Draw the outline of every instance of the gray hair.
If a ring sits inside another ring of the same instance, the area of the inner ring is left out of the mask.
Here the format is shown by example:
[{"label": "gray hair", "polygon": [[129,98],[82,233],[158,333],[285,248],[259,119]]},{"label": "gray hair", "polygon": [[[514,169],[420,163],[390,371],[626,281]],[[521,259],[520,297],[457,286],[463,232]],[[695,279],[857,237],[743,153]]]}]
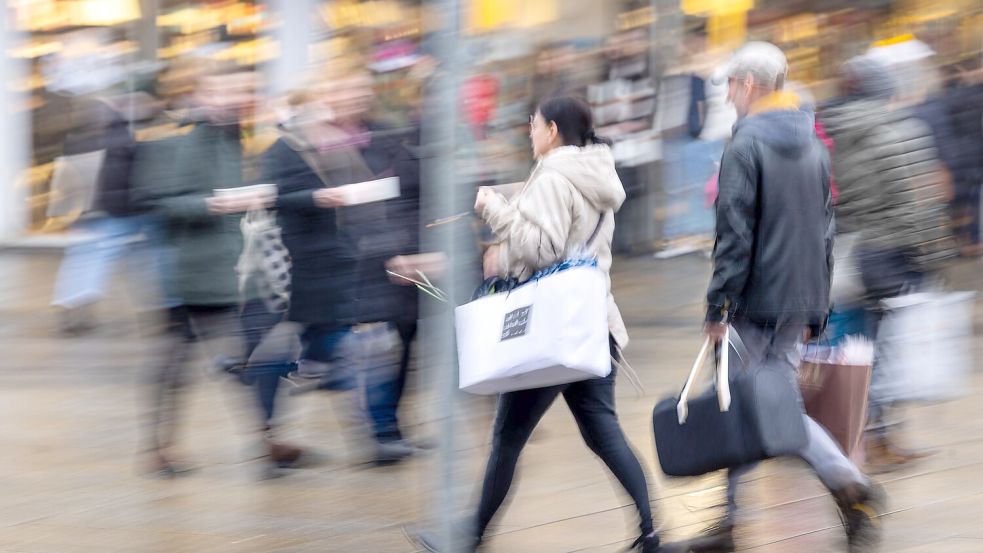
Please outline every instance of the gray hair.
[{"label": "gray hair", "polygon": [[747,43],[735,52],[719,75],[718,81],[730,78],[744,79],[749,74],[753,77],[755,84],[763,88],[775,90],[781,90],[784,86],[788,70],[787,60],[783,52],[776,46],[767,42],[752,41]]}]

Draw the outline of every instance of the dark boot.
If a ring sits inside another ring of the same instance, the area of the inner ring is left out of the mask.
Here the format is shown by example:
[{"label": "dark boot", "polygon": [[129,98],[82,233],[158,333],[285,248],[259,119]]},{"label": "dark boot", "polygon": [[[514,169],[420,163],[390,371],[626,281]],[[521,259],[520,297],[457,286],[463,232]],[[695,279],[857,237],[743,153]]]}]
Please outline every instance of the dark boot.
[{"label": "dark boot", "polygon": [[884,512],[886,500],[883,490],[875,484],[864,485],[852,485],[842,489],[834,491],[833,495],[839,508],[841,520],[847,535],[849,549],[849,553],[866,553],[876,551],[881,539],[881,524],[879,518]]}]

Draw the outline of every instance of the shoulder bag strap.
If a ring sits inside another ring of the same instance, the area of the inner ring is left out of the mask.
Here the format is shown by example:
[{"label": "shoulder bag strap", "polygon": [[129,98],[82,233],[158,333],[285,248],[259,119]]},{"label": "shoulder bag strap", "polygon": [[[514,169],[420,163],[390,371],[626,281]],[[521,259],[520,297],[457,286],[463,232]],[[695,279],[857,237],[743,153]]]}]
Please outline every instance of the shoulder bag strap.
[{"label": "shoulder bag strap", "polygon": [[592,246],[599,234],[606,216],[606,211],[602,211],[600,215],[596,226],[584,246],[588,249]]}]

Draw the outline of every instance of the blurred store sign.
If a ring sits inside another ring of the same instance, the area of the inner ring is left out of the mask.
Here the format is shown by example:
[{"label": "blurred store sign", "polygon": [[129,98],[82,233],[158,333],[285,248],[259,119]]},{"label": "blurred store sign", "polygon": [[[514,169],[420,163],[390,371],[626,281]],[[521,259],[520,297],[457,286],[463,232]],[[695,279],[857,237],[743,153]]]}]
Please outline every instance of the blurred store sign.
[{"label": "blurred store sign", "polygon": [[654,23],[656,17],[654,9],[650,6],[638,9],[619,14],[616,26],[619,31],[629,30],[638,28],[647,27]]},{"label": "blurred store sign", "polygon": [[681,0],[680,6],[683,12],[688,15],[726,15],[731,14],[744,13],[754,8],[755,4],[754,0]]},{"label": "blurred store sign", "polygon": [[792,42],[814,37],[818,35],[819,24],[818,19],[815,14],[806,13],[782,20],[779,29],[780,42]]},{"label": "blurred store sign", "polygon": [[46,31],[67,27],[90,26],[111,26],[139,19],[141,15],[139,0],[10,0],[7,4],[14,16],[15,26],[18,30],[37,31]]},{"label": "blurred store sign", "polygon": [[551,22],[557,20],[559,16],[559,0],[539,0],[535,1],[517,0],[471,0],[469,14],[469,29],[473,32],[489,31],[505,27],[531,27]]},{"label": "blurred store sign", "polygon": [[322,17],[331,29],[341,29],[351,27],[382,27],[396,24],[404,20],[407,15],[405,6],[401,3],[394,0],[372,0],[368,1],[346,0],[337,0],[330,2],[323,3],[320,8]]},{"label": "blurred store sign", "polygon": [[158,16],[157,21],[158,26],[172,28],[184,35],[188,35],[224,26],[226,32],[231,35],[249,35],[254,34],[262,28],[265,13],[262,6],[244,3],[236,2],[213,5],[206,5],[184,8]]}]

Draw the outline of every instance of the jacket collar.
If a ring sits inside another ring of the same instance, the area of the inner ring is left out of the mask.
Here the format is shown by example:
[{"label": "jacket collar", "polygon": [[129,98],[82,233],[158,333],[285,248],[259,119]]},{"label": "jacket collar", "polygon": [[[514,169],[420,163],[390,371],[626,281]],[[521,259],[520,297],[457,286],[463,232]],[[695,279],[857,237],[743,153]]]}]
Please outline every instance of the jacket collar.
[{"label": "jacket collar", "polygon": [[800,99],[798,95],[792,92],[786,91],[777,91],[760,98],[752,103],[747,116],[760,115],[758,114],[774,111],[797,111],[800,107]]}]

